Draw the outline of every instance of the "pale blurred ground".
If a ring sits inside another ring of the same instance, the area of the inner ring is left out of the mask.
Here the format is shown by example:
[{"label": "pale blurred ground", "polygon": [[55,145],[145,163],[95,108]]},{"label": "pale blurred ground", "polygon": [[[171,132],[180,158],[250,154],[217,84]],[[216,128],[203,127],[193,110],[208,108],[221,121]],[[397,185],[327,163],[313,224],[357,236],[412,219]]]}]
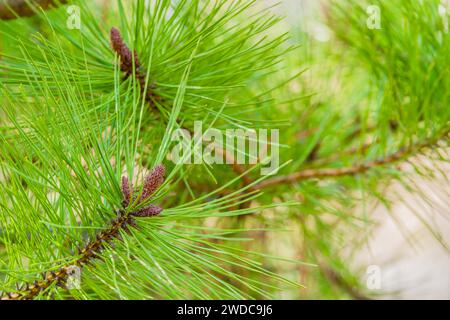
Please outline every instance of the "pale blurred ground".
[{"label": "pale blurred ground", "polygon": [[[450,163],[432,162],[422,157],[411,159],[415,162],[419,161],[427,165],[437,175],[429,180],[414,174],[411,180],[416,192],[412,193],[407,191],[398,183],[394,183],[384,191],[393,201],[393,205],[389,210],[381,204],[371,210],[370,215],[377,223],[373,230],[368,237],[369,241],[356,255],[355,266],[365,269],[371,265],[379,266],[381,278],[381,288],[375,292],[380,293],[382,298],[417,299],[450,299],[450,257],[448,245],[450,244],[450,185],[449,181]],[[447,159],[450,154],[447,151]]]},{"label": "pale blurred ground", "polygon": [[[442,172],[433,179],[427,180],[417,176],[413,180],[420,192],[415,194],[405,191],[402,185],[394,184],[386,189],[387,194],[392,195],[393,204],[390,210],[380,204],[370,213],[376,222],[376,226],[368,236],[368,244],[358,251],[354,264],[356,268],[360,268],[364,270],[371,265],[379,266],[381,278],[381,289],[376,292],[384,299],[396,298],[405,299],[450,299],[450,256],[448,247],[450,243],[450,184],[447,180],[450,176],[450,165],[441,163],[428,163],[435,173]],[[278,13],[284,15],[291,26],[306,28],[316,41],[327,41],[329,36],[327,28],[314,18],[314,14],[321,9],[321,2],[328,1],[310,0],[282,0],[279,6],[273,9]],[[280,2],[276,0],[265,0],[267,4]],[[433,233],[437,234],[442,239],[437,240]],[[415,159],[415,161],[428,161]]]}]

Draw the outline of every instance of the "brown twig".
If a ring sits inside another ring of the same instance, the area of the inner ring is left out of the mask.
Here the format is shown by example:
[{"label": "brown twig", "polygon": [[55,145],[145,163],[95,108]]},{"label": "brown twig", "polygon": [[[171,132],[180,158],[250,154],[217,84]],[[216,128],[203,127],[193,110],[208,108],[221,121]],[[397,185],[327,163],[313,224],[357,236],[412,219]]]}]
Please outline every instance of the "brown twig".
[{"label": "brown twig", "polygon": [[70,274],[69,271],[74,267],[82,268],[90,263],[94,260],[99,258],[100,253],[115,239],[121,239],[120,232],[121,230],[129,232],[129,226],[136,227],[135,217],[150,217],[158,215],[162,212],[161,208],[152,204],[148,205],[141,209],[128,213],[125,210],[133,200],[141,203],[150,198],[163,182],[164,178],[165,170],[164,166],[159,165],[147,176],[144,182],[142,194],[138,199],[136,192],[125,176],[122,179],[123,210],[119,210],[116,218],[111,222],[109,228],[99,231],[96,235],[95,239],[87,243],[83,248],[79,250],[79,258],[70,264],[60,268],[58,270],[45,273],[42,280],[36,281],[32,283],[28,283],[16,292],[10,292],[0,295],[0,300],[30,300],[36,297],[42,292],[54,285],[63,285],[67,280]]},{"label": "brown twig", "polygon": [[[18,17],[27,17],[32,16],[37,12],[34,8],[28,4],[26,0],[4,0],[0,5],[0,20],[10,20],[15,19]],[[42,10],[48,10],[60,4],[66,4],[69,0],[33,0],[28,2],[30,2],[38,8],[42,8]]]},{"label": "brown twig", "polygon": [[284,176],[275,177],[261,182],[250,188],[251,191],[264,189],[265,188],[281,184],[288,184],[311,179],[326,178],[355,175],[364,173],[374,168],[394,163],[406,158],[424,149],[434,145],[443,138],[448,136],[448,130],[441,137],[431,140],[409,147],[401,149],[394,153],[383,158],[356,165],[351,167],[337,168],[332,168],[310,169],[294,173]]}]

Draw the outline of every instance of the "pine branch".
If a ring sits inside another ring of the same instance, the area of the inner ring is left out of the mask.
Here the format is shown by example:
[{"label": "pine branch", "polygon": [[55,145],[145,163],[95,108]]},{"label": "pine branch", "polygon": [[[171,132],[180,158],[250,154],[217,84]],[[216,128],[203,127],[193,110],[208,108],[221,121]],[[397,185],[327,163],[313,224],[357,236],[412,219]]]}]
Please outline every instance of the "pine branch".
[{"label": "pine branch", "polygon": [[[36,14],[36,10],[31,6],[29,4],[30,1],[22,0],[4,0],[0,5],[0,20],[12,20],[18,17],[27,17],[32,16]],[[61,4],[66,4],[69,0],[34,0],[30,3],[44,10],[48,10],[57,6]]]},{"label": "pine branch", "polygon": [[120,66],[121,71],[126,74],[126,78],[131,77],[135,77],[139,85],[141,93],[145,100],[151,107],[155,108],[155,100],[160,101],[162,100],[162,97],[154,95],[152,91],[155,87],[154,85],[146,86],[146,73],[141,65],[136,49],[133,53],[125,43],[118,29],[113,27],[110,31],[110,35],[111,47],[117,54],[119,56],[121,65]]},{"label": "pine branch", "polygon": [[356,165],[351,167],[337,168],[326,168],[305,170],[287,175],[277,177],[263,181],[251,187],[250,190],[259,190],[281,184],[288,184],[311,179],[332,178],[344,176],[351,176],[365,173],[374,168],[391,164],[412,156],[426,148],[434,147],[441,139],[448,138],[449,131],[447,129],[445,133],[437,138],[431,139],[419,144],[413,145],[411,147],[403,148],[394,153],[383,158]]},{"label": "pine branch", "polygon": [[123,206],[125,207],[117,212],[118,217],[111,221],[110,226],[106,229],[99,231],[94,239],[87,243],[84,247],[79,250],[79,258],[70,264],[60,268],[56,271],[45,272],[42,280],[36,281],[26,284],[16,292],[8,292],[0,296],[0,300],[29,300],[33,299],[53,285],[63,286],[70,274],[69,270],[75,266],[81,269],[95,260],[100,258],[100,253],[110,244],[116,239],[121,240],[120,230],[129,232],[129,226],[137,228],[135,217],[150,217],[159,215],[163,209],[153,204],[148,205],[143,208],[127,213],[126,210],[133,200],[141,203],[149,199],[164,181],[165,168],[163,165],[159,165],[145,178],[142,194],[139,198],[126,177],[122,177],[122,184]]},{"label": "pine branch", "polygon": [[35,298],[41,293],[53,285],[58,285],[62,286],[66,281],[69,275],[68,271],[73,265],[81,268],[89,264],[92,260],[97,259],[100,252],[104,249],[106,245],[111,243],[114,239],[118,239],[120,236],[119,230],[124,230],[126,231],[129,225],[135,226],[134,218],[133,214],[124,215],[123,211],[119,211],[120,216],[112,221],[108,229],[100,231],[96,236],[95,240],[90,242],[80,250],[81,257],[79,258],[69,265],[63,267],[56,271],[51,271],[44,274],[44,279],[39,281],[35,281],[31,284],[25,284],[25,286],[17,292],[7,292],[0,300],[30,300]]},{"label": "pine branch", "polygon": [[[394,153],[383,158],[350,167],[338,168],[331,168],[309,169],[283,176],[275,177],[258,183],[245,190],[244,195],[253,192],[267,188],[283,184],[289,184],[307,180],[316,179],[335,178],[345,176],[352,176],[365,173],[373,169],[378,167],[395,163],[418,153],[424,149],[433,147],[442,140],[448,138],[449,132],[448,129],[445,133],[436,138],[417,144],[407,148],[403,148]],[[239,206],[240,209],[245,209],[250,207],[250,201],[244,201]],[[220,196],[224,196],[232,192],[230,190],[225,190]],[[247,177],[247,185],[251,183],[251,179]],[[363,145],[365,149],[369,147],[369,145]],[[352,149],[351,152],[356,152],[356,149]]]},{"label": "pine branch", "polygon": [[[126,79],[130,77],[135,77],[139,85],[141,93],[145,100],[151,107],[155,109],[155,101],[162,101],[163,98],[153,93],[154,85],[146,86],[146,74],[139,60],[138,54],[136,50],[132,53],[128,46],[125,43],[120,32],[117,28],[113,27],[110,31],[110,40],[112,49],[117,53],[120,59],[120,70],[125,73]],[[239,176],[243,174],[246,170],[246,169],[235,161],[232,165],[233,171]],[[226,160],[235,158],[228,153],[225,149],[220,151]],[[245,185],[252,183],[250,179],[247,175],[243,175],[242,180]],[[182,127],[182,128],[187,130],[192,133],[189,129]]]}]

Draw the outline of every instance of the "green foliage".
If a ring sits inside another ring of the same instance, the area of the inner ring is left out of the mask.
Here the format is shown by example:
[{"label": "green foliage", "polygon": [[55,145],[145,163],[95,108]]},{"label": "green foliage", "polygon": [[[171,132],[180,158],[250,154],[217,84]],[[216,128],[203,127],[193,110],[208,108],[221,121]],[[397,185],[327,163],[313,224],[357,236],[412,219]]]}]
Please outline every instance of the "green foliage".
[{"label": "green foliage", "polygon": [[[369,30],[366,25],[368,3],[355,0],[331,4],[326,20],[333,33],[330,42],[318,44],[305,30],[293,29],[289,38],[270,9],[254,0],[189,0],[117,1],[105,7],[90,1],[73,1],[81,7],[82,30],[68,30],[64,7],[13,21],[0,21],[0,280],[0,290],[15,292],[15,284],[31,283],[42,274],[77,262],[79,249],[114,219],[122,208],[121,176],[131,177],[136,186],[156,164],[165,163],[168,173],[166,181],[151,201],[164,209],[160,216],[137,219],[137,228],[121,231],[121,240],[112,241],[96,260],[82,270],[81,289],[67,290],[51,285],[37,298],[78,299],[165,299],[330,298],[365,297],[358,272],[348,267],[354,251],[348,249],[349,236],[368,229],[371,224],[369,201],[374,198],[390,203],[382,188],[394,178],[406,184],[407,175],[393,164],[424,150],[416,145],[426,145],[429,157],[448,160],[437,144],[448,143],[450,90],[448,67],[450,37],[437,10],[439,1],[376,1],[382,12],[382,30]],[[255,166],[238,175],[228,166],[173,165],[170,161],[171,133],[179,127],[190,128],[196,119],[218,128],[280,128],[281,177],[297,172],[346,169],[367,163],[379,163],[358,173],[274,184],[262,191],[252,189],[260,182],[274,177],[260,177]],[[117,27],[131,50],[136,52],[146,77],[145,87],[157,98],[146,102],[136,77],[125,78],[109,39],[110,27]],[[425,175],[421,164],[415,163],[415,170]],[[381,161],[400,153],[402,157]],[[241,183],[244,175],[251,184]]]}]

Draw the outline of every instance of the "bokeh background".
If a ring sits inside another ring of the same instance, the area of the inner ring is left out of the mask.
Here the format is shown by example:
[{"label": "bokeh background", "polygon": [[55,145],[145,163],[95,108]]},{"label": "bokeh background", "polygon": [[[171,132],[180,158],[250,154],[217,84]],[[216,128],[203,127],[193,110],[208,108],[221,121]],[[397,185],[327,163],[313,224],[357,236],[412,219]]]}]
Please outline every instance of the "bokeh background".
[{"label": "bokeh background", "polygon": [[[421,299],[450,299],[450,256],[448,248],[450,241],[450,184],[448,180],[450,173],[449,163],[425,160],[423,156],[411,160],[411,162],[423,162],[436,176],[432,179],[425,179],[417,174],[412,180],[418,192],[414,193],[407,192],[399,183],[393,183],[384,190],[393,201],[390,209],[375,200],[370,204],[372,217],[376,223],[368,230],[367,234],[349,235],[349,249],[356,245],[359,247],[352,263],[355,269],[363,270],[372,265],[379,266],[381,278],[381,287],[378,293],[380,298]],[[269,6],[279,3],[273,10],[278,14],[285,16],[286,28],[292,32],[293,39],[311,51],[318,47],[330,45],[333,31],[329,29],[323,21],[324,14],[334,2],[329,0],[265,0]],[[305,61],[305,64],[317,62]],[[443,1],[443,6],[449,2]]]}]

